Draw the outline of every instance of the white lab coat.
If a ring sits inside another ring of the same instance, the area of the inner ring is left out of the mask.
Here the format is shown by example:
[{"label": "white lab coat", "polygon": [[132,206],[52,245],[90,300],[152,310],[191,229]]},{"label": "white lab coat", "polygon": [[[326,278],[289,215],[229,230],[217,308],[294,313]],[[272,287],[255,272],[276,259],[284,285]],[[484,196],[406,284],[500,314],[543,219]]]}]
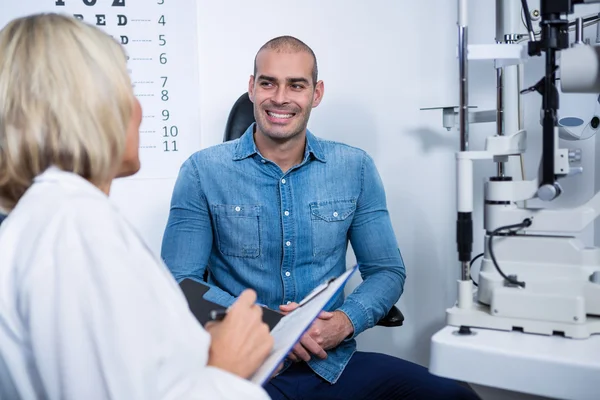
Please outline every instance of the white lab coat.
[{"label": "white lab coat", "polygon": [[0,228],[0,399],[124,399],[128,400],[181,399],[268,399],[266,392],[260,387],[222,370],[207,366],[210,336],[193,317],[177,284],[161,260],[148,249],[139,236],[101,191],[77,175],[51,168],[38,177]]}]

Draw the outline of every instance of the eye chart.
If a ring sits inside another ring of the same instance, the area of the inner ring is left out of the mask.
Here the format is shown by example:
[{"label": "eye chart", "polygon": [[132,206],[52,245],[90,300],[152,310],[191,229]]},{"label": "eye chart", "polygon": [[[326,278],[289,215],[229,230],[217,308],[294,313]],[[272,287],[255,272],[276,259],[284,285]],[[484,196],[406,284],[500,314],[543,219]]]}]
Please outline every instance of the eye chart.
[{"label": "eye chart", "polygon": [[199,112],[197,22],[197,6],[194,0],[1,0],[0,27],[4,27],[13,18],[41,12],[52,12],[71,15],[103,30],[122,44],[128,56],[128,67],[136,96],[142,105],[143,117],[140,129],[140,150],[141,170],[132,178],[175,178],[183,161],[200,147]]}]

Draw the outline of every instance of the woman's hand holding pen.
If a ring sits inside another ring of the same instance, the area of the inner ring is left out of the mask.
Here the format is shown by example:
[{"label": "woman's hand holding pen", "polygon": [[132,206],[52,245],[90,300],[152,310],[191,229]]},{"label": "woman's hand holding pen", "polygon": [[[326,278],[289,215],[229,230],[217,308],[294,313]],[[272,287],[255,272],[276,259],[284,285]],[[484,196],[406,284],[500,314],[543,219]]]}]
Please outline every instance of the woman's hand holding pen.
[{"label": "woman's hand holding pen", "polygon": [[273,347],[274,343],[267,324],[262,321],[262,309],[256,303],[256,293],[252,290],[246,290],[241,294],[236,302],[231,306],[222,322],[206,324],[206,330],[210,333],[212,338],[209,356],[208,365],[220,368],[246,379],[250,377],[266,359]]}]

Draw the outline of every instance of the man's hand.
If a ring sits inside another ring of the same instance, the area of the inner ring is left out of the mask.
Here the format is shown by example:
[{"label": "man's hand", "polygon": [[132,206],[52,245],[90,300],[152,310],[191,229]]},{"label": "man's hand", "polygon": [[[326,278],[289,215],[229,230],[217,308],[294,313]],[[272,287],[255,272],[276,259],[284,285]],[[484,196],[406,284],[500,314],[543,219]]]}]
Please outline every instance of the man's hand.
[{"label": "man's hand", "polygon": [[[340,311],[329,312],[323,311],[313,323],[310,329],[304,334],[299,343],[295,345],[293,351],[289,354],[289,358],[297,362],[301,360],[309,361],[312,354],[324,360],[327,356],[326,351],[335,347],[347,337],[353,333],[353,325],[345,314]],[[291,303],[287,305],[281,305],[280,308],[283,314],[287,314],[298,307],[298,303]]]}]

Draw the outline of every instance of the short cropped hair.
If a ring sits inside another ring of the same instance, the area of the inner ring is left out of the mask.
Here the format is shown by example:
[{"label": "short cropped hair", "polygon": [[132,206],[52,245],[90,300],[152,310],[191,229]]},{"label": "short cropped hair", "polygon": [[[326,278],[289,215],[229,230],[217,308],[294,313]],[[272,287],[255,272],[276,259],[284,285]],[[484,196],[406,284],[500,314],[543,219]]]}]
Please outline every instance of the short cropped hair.
[{"label": "short cropped hair", "polygon": [[6,211],[11,211],[36,177],[51,165],[79,175],[96,185],[108,182],[118,172],[125,147],[127,129],[133,110],[134,97],[124,50],[118,42],[98,28],[66,15],[47,13],[18,18],[8,23],[0,32],[0,206]]},{"label": "short cropped hair", "polygon": [[318,69],[316,56],[312,49],[302,41],[292,36],[286,35],[273,38],[264,44],[257,53],[254,60],[254,74],[256,77],[257,69],[257,63],[256,63],[258,55],[262,50],[272,50],[278,52],[306,52],[312,57],[313,61],[312,77],[313,85],[316,85],[318,77]]}]

